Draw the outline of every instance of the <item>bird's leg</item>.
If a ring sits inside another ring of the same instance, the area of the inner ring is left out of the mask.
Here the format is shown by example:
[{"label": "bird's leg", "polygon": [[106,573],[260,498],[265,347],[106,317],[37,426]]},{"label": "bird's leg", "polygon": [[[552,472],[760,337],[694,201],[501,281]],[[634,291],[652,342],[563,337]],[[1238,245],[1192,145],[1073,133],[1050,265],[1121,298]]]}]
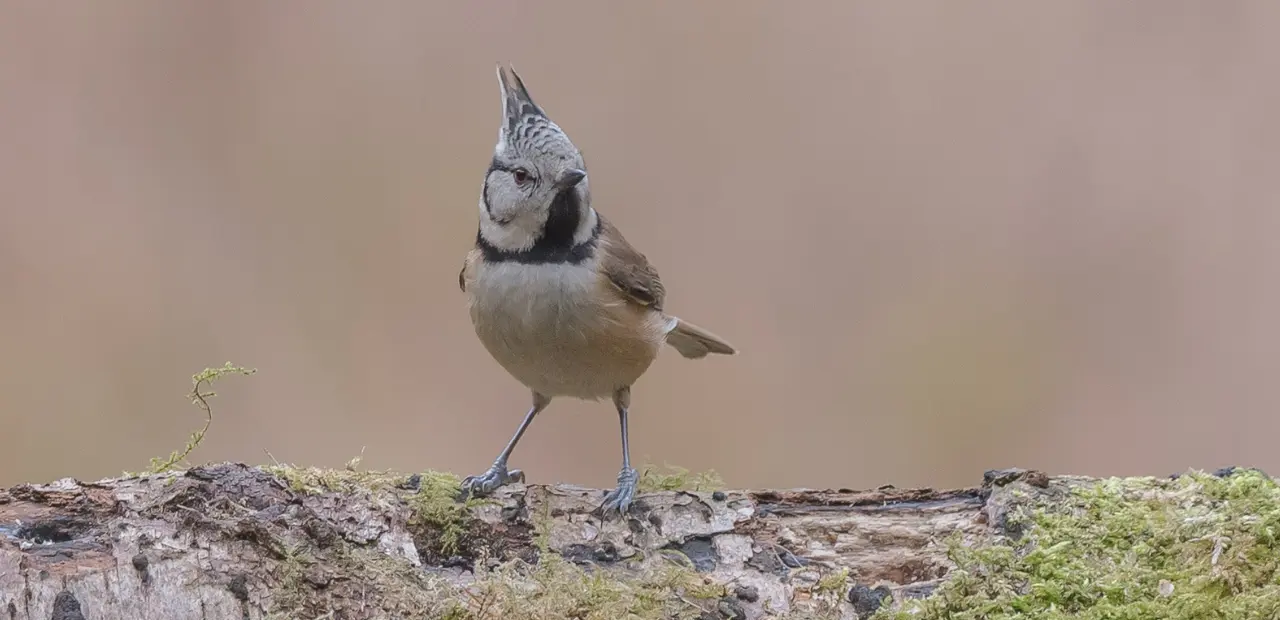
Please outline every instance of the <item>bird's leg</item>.
[{"label": "bird's leg", "polygon": [[637,472],[631,468],[629,453],[628,418],[628,411],[630,403],[630,387],[625,387],[616,391],[613,398],[618,413],[621,432],[622,458],[622,467],[617,479],[617,487],[607,494],[601,507],[603,513],[606,517],[611,513],[622,515],[626,513],[630,507],[636,492],[638,477]]},{"label": "bird's leg", "polygon": [[508,471],[507,466],[508,459],[523,435],[539,412],[546,408],[551,399],[533,391],[533,404],[513,436],[491,466],[484,474],[468,477],[461,482],[462,491],[461,495],[464,500],[469,496],[480,497],[486,496],[501,486],[514,482],[524,482],[524,474],[520,469]]}]

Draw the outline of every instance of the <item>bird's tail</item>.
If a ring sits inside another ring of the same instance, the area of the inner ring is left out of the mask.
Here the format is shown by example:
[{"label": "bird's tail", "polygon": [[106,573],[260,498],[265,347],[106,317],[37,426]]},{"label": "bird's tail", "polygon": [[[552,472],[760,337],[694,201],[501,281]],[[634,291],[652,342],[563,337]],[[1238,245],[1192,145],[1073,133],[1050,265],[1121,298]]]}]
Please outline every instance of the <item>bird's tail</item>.
[{"label": "bird's tail", "polygon": [[666,342],[672,346],[683,356],[690,359],[698,359],[704,357],[710,353],[732,355],[737,352],[733,346],[718,336],[706,330],[691,323],[678,318],[672,317],[673,326],[667,333]]}]

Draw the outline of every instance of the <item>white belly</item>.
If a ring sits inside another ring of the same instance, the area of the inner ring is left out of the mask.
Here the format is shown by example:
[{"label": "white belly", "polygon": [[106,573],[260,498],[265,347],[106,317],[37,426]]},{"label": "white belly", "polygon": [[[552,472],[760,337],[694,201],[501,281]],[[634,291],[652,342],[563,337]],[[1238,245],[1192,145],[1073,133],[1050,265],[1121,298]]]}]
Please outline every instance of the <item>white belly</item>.
[{"label": "white belly", "polygon": [[665,319],[659,314],[631,307],[619,298],[602,293],[599,275],[587,266],[549,265],[528,265],[513,263],[488,264],[479,268],[469,289],[471,317],[479,338],[491,355],[516,379],[533,390],[550,397],[565,396],[592,400],[610,397],[619,388],[633,384],[655,358],[664,338]]}]

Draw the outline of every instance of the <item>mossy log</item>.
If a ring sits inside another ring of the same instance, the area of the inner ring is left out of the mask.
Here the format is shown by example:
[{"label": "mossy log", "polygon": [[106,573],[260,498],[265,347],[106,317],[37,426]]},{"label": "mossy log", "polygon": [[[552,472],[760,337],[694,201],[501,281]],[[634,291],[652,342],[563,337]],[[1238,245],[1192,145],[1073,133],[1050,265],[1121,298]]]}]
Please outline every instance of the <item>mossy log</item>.
[{"label": "mossy log", "polygon": [[1101,479],[1050,476],[1029,470],[988,471],[980,486],[950,490],[878,488],[874,490],[662,491],[643,493],[627,519],[601,521],[596,512],[604,491],[562,485],[513,485],[484,500],[456,501],[457,478],[448,475],[314,470],[224,463],[161,474],[86,482],[67,479],[0,490],[0,620],[198,620],[432,618],[462,619],[627,618],[858,618],[1273,617],[1280,606],[1276,553],[1280,519],[1275,482],[1254,470],[1155,478]]}]

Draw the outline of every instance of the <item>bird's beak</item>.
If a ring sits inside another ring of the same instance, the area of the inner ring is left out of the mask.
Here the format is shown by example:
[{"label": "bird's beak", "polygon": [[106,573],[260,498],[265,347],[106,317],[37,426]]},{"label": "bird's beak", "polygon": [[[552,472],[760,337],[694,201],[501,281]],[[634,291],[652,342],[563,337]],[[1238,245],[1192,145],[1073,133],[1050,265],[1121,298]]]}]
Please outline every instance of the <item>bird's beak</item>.
[{"label": "bird's beak", "polygon": [[563,188],[569,188],[574,187],[580,183],[586,176],[586,172],[579,169],[571,169],[562,173],[557,181],[557,185]]}]

